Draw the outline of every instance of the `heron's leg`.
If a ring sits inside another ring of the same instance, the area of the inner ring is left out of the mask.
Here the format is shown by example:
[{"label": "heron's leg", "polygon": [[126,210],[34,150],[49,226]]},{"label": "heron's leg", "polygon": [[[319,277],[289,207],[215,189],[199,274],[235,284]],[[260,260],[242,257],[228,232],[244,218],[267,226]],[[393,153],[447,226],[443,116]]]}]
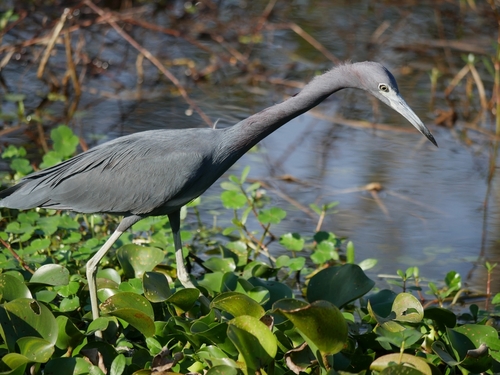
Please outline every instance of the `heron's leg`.
[{"label": "heron's leg", "polygon": [[86,267],[86,273],[89,289],[90,298],[91,304],[92,315],[93,321],[99,317],[99,310],[97,297],[97,293],[96,278],[97,268],[101,260],[116,241],[120,237],[123,232],[117,229],[109,238],[105,243],[93,257],[87,262]]},{"label": "heron's leg", "polygon": [[186,288],[196,288],[190,279],[189,275],[185,266],[183,254],[182,249],[182,243],[180,233],[180,210],[169,215],[169,219],[174,241],[176,261],[177,267],[177,276],[182,285]]},{"label": "heron's leg", "polygon": [[[186,269],[183,256],[182,249],[182,243],[180,233],[180,210],[168,215],[173,236],[174,240],[175,252],[177,267],[177,276],[182,285],[186,288],[196,288],[192,282]],[[210,301],[200,291],[199,296],[200,302],[210,311]],[[218,315],[218,312],[215,314]]]}]

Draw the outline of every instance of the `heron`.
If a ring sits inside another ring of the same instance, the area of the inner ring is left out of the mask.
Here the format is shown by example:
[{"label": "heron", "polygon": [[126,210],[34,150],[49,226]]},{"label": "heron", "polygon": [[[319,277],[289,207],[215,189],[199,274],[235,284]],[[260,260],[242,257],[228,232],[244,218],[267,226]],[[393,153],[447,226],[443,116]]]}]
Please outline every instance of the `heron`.
[{"label": "heron", "polygon": [[180,211],[182,207],[205,192],[213,183],[253,146],[286,123],[316,106],[332,94],[342,89],[352,88],[365,90],[401,114],[421,133],[437,147],[436,141],[428,129],[401,96],[394,76],[380,63],[366,61],[362,62],[341,64],[311,80],[299,93],[280,103],[271,106],[229,127],[216,129],[200,128],[157,130],[144,131],[120,137],[101,144],[56,165],[24,177],[16,184],[0,192],[0,207],[23,210],[39,207],[83,213],[103,213],[123,216],[118,226],[104,244],[86,264],[86,271],[93,319],[99,318],[99,308],[97,296],[96,273],[100,261],[122,234],[138,221],[149,216],[168,216],[174,241],[178,279],[184,288],[195,288],[184,264],[180,231]]}]

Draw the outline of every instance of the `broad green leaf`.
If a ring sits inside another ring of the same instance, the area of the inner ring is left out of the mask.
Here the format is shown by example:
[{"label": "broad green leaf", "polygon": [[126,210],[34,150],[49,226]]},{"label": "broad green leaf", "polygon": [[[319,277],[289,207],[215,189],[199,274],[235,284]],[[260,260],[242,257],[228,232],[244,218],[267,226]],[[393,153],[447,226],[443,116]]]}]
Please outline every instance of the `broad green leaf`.
[{"label": "broad green leaf", "polygon": [[168,299],[172,295],[172,291],[170,289],[167,278],[164,274],[156,272],[145,272],[143,276],[144,295],[149,301],[154,302],[162,302]]},{"label": "broad green leaf", "polygon": [[236,265],[233,258],[228,258],[212,257],[203,262],[203,266],[214,272],[232,272],[236,269]]},{"label": "broad green leaf", "polygon": [[70,347],[75,347],[84,339],[84,335],[68,317],[64,315],[58,315],[56,320],[58,327],[58,334],[56,343],[56,347],[62,350],[64,350]]},{"label": "broad green leaf", "polygon": [[425,375],[425,374],[409,365],[404,365],[398,364],[400,365],[394,365],[387,367],[379,373],[381,374],[379,375]]},{"label": "broad green leaf", "polygon": [[275,267],[277,268],[288,267],[289,264],[292,258],[291,258],[287,255],[280,255],[275,261]]},{"label": "broad green leaf", "polygon": [[200,294],[199,289],[189,288],[185,289],[181,289],[177,291],[165,301],[174,305],[178,308],[184,311],[190,310],[197,300]]},{"label": "broad green leaf", "polygon": [[233,182],[227,181],[222,181],[220,185],[223,190],[230,191],[241,192],[241,187]]},{"label": "broad green leaf", "polygon": [[456,360],[453,356],[449,354],[445,346],[442,342],[438,341],[437,341],[432,344],[432,349],[435,354],[444,362],[448,365],[452,367],[459,365],[459,361]]},{"label": "broad green leaf", "polygon": [[277,353],[277,342],[275,337],[266,325],[265,325],[258,319],[252,316],[242,315],[233,319],[229,322],[227,334],[230,339],[238,350],[243,358],[247,367],[247,372],[252,374],[262,367],[268,364],[273,360]]},{"label": "broad green leaf", "polygon": [[298,233],[288,233],[281,236],[279,241],[281,245],[285,247],[287,249],[293,251],[302,251],[304,246],[305,241],[304,240]]},{"label": "broad green leaf", "polygon": [[24,355],[30,362],[43,363],[47,362],[51,357],[54,352],[54,344],[44,339],[37,337],[21,337],[17,342],[20,352],[20,354]]},{"label": "broad green leaf", "polygon": [[60,296],[64,297],[68,297],[73,296],[78,293],[78,292],[80,288],[80,283],[75,281],[71,281],[66,285],[59,286],[54,288]]},{"label": "broad green leaf", "polygon": [[61,154],[65,158],[70,156],[74,154],[79,143],[79,139],[67,125],[61,125],[51,131],[51,137],[53,141],[53,146],[54,150]]},{"label": "broad green leaf", "polygon": [[221,201],[225,208],[230,209],[239,209],[243,207],[247,203],[247,199],[245,195],[243,193],[235,191],[229,190],[227,190],[221,193]]},{"label": "broad green leaf", "polygon": [[264,308],[251,298],[244,294],[236,292],[226,292],[220,294],[212,300],[211,305],[212,308],[216,308],[227,312],[234,317],[245,315],[253,316],[255,318],[260,319],[265,313]]},{"label": "broad green leaf", "polygon": [[263,224],[279,224],[286,216],[286,211],[282,209],[277,207],[273,207],[273,208],[263,210],[259,212],[258,216],[258,220]]},{"label": "broad green leaf", "polygon": [[203,287],[212,292],[221,292],[223,287],[223,285],[224,273],[220,272],[215,272],[213,273],[207,273],[203,275],[203,278],[198,280],[198,285]]},{"label": "broad green leaf", "polygon": [[368,270],[374,267],[378,262],[378,260],[373,258],[367,258],[369,259],[364,259],[364,260],[358,263],[358,266],[364,271]]},{"label": "broad green leaf", "polygon": [[[416,370],[421,373],[425,375],[432,375],[432,370],[428,363],[421,358],[409,354],[403,353],[402,354],[396,353],[392,353],[380,357],[373,361],[371,365],[370,364],[370,369],[374,371],[382,371],[385,369],[390,367],[394,363],[399,364],[403,364],[411,369]],[[393,374],[408,374],[405,370],[404,372],[393,372]],[[403,368],[399,371],[406,369]],[[408,373],[410,375],[413,373]]]},{"label": "broad green leaf", "polygon": [[146,337],[152,337],[155,333],[155,329],[154,320],[149,316],[137,309],[133,308],[118,308],[114,310],[107,313],[111,315],[119,318],[123,320],[128,323],[135,328],[140,332]]},{"label": "broad green leaf", "polygon": [[112,316],[100,316],[100,317],[90,322],[86,332],[86,335],[90,335],[95,334],[96,331],[103,331],[107,330],[110,325],[113,329],[114,328],[118,326],[118,320],[116,317]]},{"label": "broad green leaf", "polygon": [[493,327],[484,325],[474,324],[466,324],[459,327],[453,329],[454,331],[462,334],[466,336],[474,345],[474,347],[469,349],[479,348],[480,345],[486,343],[492,339],[498,339],[498,334],[497,330]]},{"label": "broad green leaf", "polygon": [[44,369],[44,375],[60,375],[64,374],[79,375],[85,375],[89,374],[93,375],[102,374],[97,366],[93,366],[89,361],[83,358],[55,358],[47,363]]},{"label": "broad green leaf", "polygon": [[374,313],[381,317],[385,318],[388,317],[392,310],[392,306],[397,295],[393,290],[383,289],[378,292],[367,297],[367,301],[368,300]]},{"label": "broad green leaf", "polygon": [[376,328],[376,333],[380,336],[376,339],[381,343],[389,343],[399,348],[406,348],[410,347],[418,341],[424,336],[420,331],[410,327],[404,327],[400,326],[400,329],[394,329],[395,324],[388,324],[393,322],[388,322]]},{"label": "broad green leaf", "polygon": [[269,291],[269,299],[263,306],[265,310],[271,309],[274,303],[279,300],[287,298],[293,298],[294,295],[292,289],[287,285],[283,283],[277,281],[267,280],[263,280],[256,277],[252,277],[247,280],[253,285],[263,287]]},{"label": "broad green leaf", "polygon": [[112,315],[124,320],[135,328],[147,337],[153,336],[155,332],[154,321],[154,314],[152,306],[147,299],[140,295],[130,292],[123,292],[113,295],[101,304],[101,311],[106,314]]},{"label": "broad green leaf", "polygon": [[[448,328],[446,330],[451,346],[458,356],[457,360],[461,360],[460,365],[470,371],[476,373],[481,373],[486,371],[491,367],[492,359],[485,344],[492,339],[498,339],[498,333],[493,327],[474,324],[468,324],[452,329]],[[483,348],[487,350],[480,350]]]},{"label": "broad green leaf", "polygon": [[78,296],[74,296],[70,297],[64,297],[59,306],[60,311],[63,312],[68,312],[77,310],[80,306],[80,300]]},{"label": "broad green leaf", "polygon": [[307,288],[307,298],[310,303],[319,300],[326,300],[341,308],[346,304],[364,295],[370,291],[375,284],[372,280],[367,277],[360,267],[354,264],[344,264],[346,265],[325,268],[312,277]]},{"label": "broad green leaf", "polygon": [[147,247],[134,244],[128,244],[119,248],[116,253],[117,258],[122,268],[124,273],[127,278],[141,278],[145,272],[149,272],[164,259],[165,253],[161,250],[154,247]]},{"label": "broad green leaf", "polygon": [[7,344],[9,351],[13,352],[17,341],[23,337],[39,337],[44,339],[55,345],[57,338],[58,326],[56,321],[50,310],[44,305],[32,299],[26,298],[19,298],[0,306],[0,333],[3,339]]},{"label": "broad green leaf", "polygon": [[212,348],[211,353],[216,349],[225,352],[224,356],[224,360],[215,362],[214,364],[232,364],[235,362],[227,358],[227,354],[235,358],[238,354],[238,351],[228,336],[227,332],[228,328],[228,323],[225,322],[208,325],[198,320],[191,325],[190,329],[190,333],[208,339],[212,343],[217,346]]},{"label": "broad green leaf", "polygon": [[290,320],[299,331],[303,337],[310,340],[322,353],[329,354],[334,354],[339,352],[343,347],[347,340],[348,327],[345,319],[339,309],[334,305],[327,301],[319,300],[309,304],[302,301],[291,299],[285,299],[277,302],[273,305],[273,309],[283,315]]},{"label": "broad green leaf", "polygon": [[434,320],[440,329],[444,330],[446,326],[447,327],[452,328],[456,326],[457,318],[455,314],[451,311],[446,309],[434,306],[426,308],[424,312],[424,316],[426,319],[430,319]]},{"label": "broad green leaf", "polygon": [[207,371],[205,375],[243,375],[243,372],[239,368],[235,366],[223,365],[218,365],[213,367],[212,367]]},{"label": "broad green leaf", "polygon": [[112,363],[110,370],[110,375],[121,375],[123,374],[126,367],[126,359],[124,355],[123,354],[119,354],[119,355],[115,357]]},{"label": "broad green leaf", "polygon": [[14,300],[18,298],[32,298],[31,293],[25,284],[17,278],[11,275],[7,274],[0,274],[0,301],[10,301]]},{"label": "broad green leaf", "polygon": [[[228,357],[227,353],[221,350],[220,346],[208,345],[201,348],[201,349],[196,352],[197,357],[206,362],[213,365],[214,367],[219,366],[227,366],[233,368],[237,368],[237,365],[235,361]],[[225,323],[226,328],[224,332],[224,336],[227,337],[227,323]],[[237,350],[233,347],[236,352],[234,355],[238,354]]]},{"label": "broad green leaf", "polygon": [[32,172],[34,170],[33,169],[29,161],[29,160],[22,158],[16,158],[11,161],[10,166],[11,169],[17,172],[21,175],[24,176]]},{"label": "broad green leaf", "polygon": [[69,283],[69,271],[64,267],[60,265],[56,264],[48,264],[44,265],[37,269],[31,278],[29,284],[40,284],[53,286],[66,285]]},{"label": "broad green leaf", "polygon": [[154,314],[153,309],[151,305],[147,299],[142,296],[135,293],[127,292],[121,292],[114,295],[101,304],[101,309],[103,313],[111,313],[116,310],[122,308],[132,308],[141,312],[152,319],[154,319]]},{"label": "broad green leaf", "polygon": [[96,275],[97,279],[105,279],[113,281],[115,284],[117,288],[121,282],[121,278],[119,274],[115,269],[111,268],[105,268],[103,269],[99,269]]},{"label": "broad green leaf", "polygon": [[409,293],[401,293],[396,296],[393,304],[392,309],[396,314],[395,320],[403,322],[414,323],[418,323],[422,321],[424,314],[423,308],[420,302],[416,297]]},{"label": "broad green leaf", "polygon": [[269,265],[261,261],[252,261],[245,265],[243,272],[243,277],[246,278],[255,277],[268,278],[274,275],[276,270],[272,269]]}]

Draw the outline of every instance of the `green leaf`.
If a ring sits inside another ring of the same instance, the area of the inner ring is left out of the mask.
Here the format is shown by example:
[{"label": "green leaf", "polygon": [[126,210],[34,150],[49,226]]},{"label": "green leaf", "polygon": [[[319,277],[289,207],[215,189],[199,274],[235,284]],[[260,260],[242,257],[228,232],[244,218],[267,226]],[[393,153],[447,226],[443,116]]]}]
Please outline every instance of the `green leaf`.
[{"label": "green leaf", "polygon": [[25,148],[21,146],[22,147],[17,147],[11,144],[4,148],[1,158],[6,159],[17,157],[21,157],[21,158],[25,157],[27,153]]},{"label": "green leaf", "polygon": [[29,361],[39,363],[44,363],[48,361],[51,357],[54,352],[54,344],[44,339],[37,337],[21,337],[17,342],[19,349],[21,354],[25,356]]},{"label": "green leaf", "polygon": [[226,292],[220,294],[212,300],[211,305],[212,308],[216,308],[227,312],[234,317],[245,315],[253,316],[255,318],[260,319],[265,313],[264,308],[251,298],[244,294],[236,292]]},{"label": "green leaf", "polygon": [[149,301],[154,302],[162,302],[168,299],[172,294],[172,292],[169,286],[168,281],[165,275],[161,273],[155,272],[145,272],[143,276],[144,295]]},{"label": "green leaf", "polygon": [[250,166],[246,166],[242,171],[241,176],[241,178],[240,181],[242,185],[245,182],[250,171]]},{"label": "green leaf", "polygon": [[273,309],[283,315],[290,320],[299,331],[304,338],[310,340],[323,354],[334,354],[339,352],[343,347],[347,340],[348,329],[347,322],[338,308],[334,305],[327,301],[318,301],[308,304],[302,301],[293,299],[285,299],[277,302],[273,305]]},{"label": "green leaf", "polygon": [[10,301],[14,300],[18,298],[32,298],[31,292],[24,283],[17,278],[11,275],[7,274],[0,274],[0,301]]},{"label": "green leaf", "polygon": [[309,206],[317,215],[321,215],[322,213],[322,209],[317,205],[313,203],[314,204],[310,204]]},{"label": "green leaf", "polygon": [[236,265],[233,258],[228,258],[212,257],[208,259],[203,263],[205,267],[214,272],[232,272],[236,269]]},{"label": "green leaf", "polygon": [[155,332],[154,321],[154,314],[152,306],[147,299],[140,295],[130,292],[121,292],[112,296],[101,304],[101,310],[103,313],[118,317],[131,325],[147,337],[153,336]]},{"label": "green leaf", "polygon": [[72,296],[74,297],[69,297],[63,298],[63,299],[60,304],[59,308],[61,312],[68,312],[77,310],[80,306],[80,300],[78,296]]},{"label": "green leaf", "polygon": [[300,257],[292,258],[289,263],[288,267],[289,267],[291,271],[299,271],[303,269],[304,267],[306,262],[306,258],[301,256]]},{"label": "green leaf", "polygon": [[448,365],[452,367],[459,365],[459,361],[458,361],[449,354],[445,346],[442,342],[438,341],[437,341],[432,344],[432,349],[435,354],[444,362]]},{"label": "green leaf", "polygon": [[234,191],[233,191],[228,190],[221,193],[221,201],[225,208],[230,209],[239,209],[243,207],[244,207],[247,202],[247,198],[246,197],[243,193]]},{"label": "green leaf", "polygon": [[445,326],[451,328],[455,327],[457,322],[457,318],[455,314],[451,311],[446,309],[434,306],[432,306],[425,309],[424,314],[425,319],[431,319],[435,321],[440,329],[444,330]]},{"label": "green leaf", "polygon": [[268,290],[270,294],[269,299],[263,306],[265,310],[271,309],[274,303],[279,300],[287,298],[293,298],[294,295],[292,289],[287,285],[283,283],[275,281],[269,280],[263,280],[256,277],[252,277],[247,280],[253,285],[263,287]]},{"label": "green leaf", "polygon": [[352,241],[348,241],[348,242],[346,246],[346,253],[347,263],[353,264],[355,261],[355,254],[354,245]]},{"label": "green leaf", "polygon": [[197,300],[200,294],[199,289],[189,288],[185,289],[181,289],[177,291],[165,301],[172,304],[184,311],[190,310]]},{"label": "green leaf", "polygon": [[277,342],[275,337],[266,325],[253,316],[243,315],[235,318],[229,321],[227,334],[230,339],[238,350],[243,358],[247,367],[247,373],[254,373],[259,369],[268,364],[273,360],[277,353]]},{"label": "green leaf", "polygon": [[287,249],[293,251],[299,251],[303,250],[304,244],[305,242],[303,238],[301,238],[300,234],[296,233],[288,233],[281,236],[279,241],[281,245],[285,247]]},{"label": "green leaf", "polygon": [[121,375],[123,374],[126,367],[126,359],[124,355],[123,354],[119,354],[119,355],[115,357],[111,365],[110,371],[110,375]]},{"label": "green leaf", "polygon": [[44,369],[44,375],[59,375],[63,374],[82,375],[90,374],[93,375],[102,374],[97,366],[93,366],[89,361],[83,358],[55,358],[47,363]]},{"label": "green leaf", "polygon": [[205,375],[243,375],[243,373],[239,368],[235,366],[223,365],[218,365],[213,367],[212,367],[207,371]]},{"label": "green leaf", "polygon": [[21,158],[16,158],[11,161],[10,166],[11,169],[17,172],[23,176],[27,175],[33,171],[33,169],[29,161],[29,160]]},{"label": "green leaf", "polygon": [[69,271],[64,267],[60,265],[56,264],[48,264],[44,265],[37,269],[31,278],[29,284],[40,284],[52,286],[65,285],[69,284]]},{"label": "green leaf", "polygon": [[72,156],[74,154],[79,143],[79,139],[67,125],[61,125],[51,131],[51,137],[53,141],[53,149],[65,158]]},{"label": "green leaf", "polygon": [[280,255],[275,261],[275,267],[277,268],[288,267],[289,263],[290,265],[291,258],[287,255]]},{"label": "green leaf", "polygon": [[[380,357],[373,361],[370,366],[370,370],[377,371],[382,371],[387,368],[396,367],[394,370],[398,370],[400,372],[390,372],[393,374],[412,375],[413,373],[407,371],[412,370],[416,370],[417,374],[432,375],[432,370],[428,363],[422,359],[409,354],[403,353],[402,354],[396,353],[392,353]],[[401,367],[394,366],[394,363],[399,364],[405,364]]]},{"label": "green leaf", "polygon": [[241,192],[241,188],[239,185],[232,182],[227,181],[223,181],[220,185],[222,189],[229,191],[240,192]]},{"label": "green leaf", "polygon": [[375,267],[378,262],[378,260],[373,258],[368,258],[358,263],[358,266],[364,271],[368,270],[374,267]]},{"label": "green leaf", "polygon": [[376,333],[380,336],[376,338],[380,343],[387,342],[399,348],[404,349],[413,345],[423,337],[423,334],[419,331],[410,327],[410,328],[392,329],[395,326],[390,324],[395,322],[389,321],[376,328]]},{"label": "green leaf", "polygon": [[[208,345],[198,350],[196,354],[200,359],[207,363],[211,364],[215,367],[221,367],[223,366],[231,368],[237,368],[236,362],[228,357],[227,353],[223,351],[218,346]],[[219,325],[225,325],[224,333],[224,337],[227,337],[227,322]],[[233,347],[235,351],[234,355],[236,356],[238,354],[237,350]]]},{"label": "green leaf", "polygon": [[418,323],[422,321],[424,314],[423,308],[421,304],[418,299],[409,293],[401,293],[396,296],[393,304],[392,309],[396,314],[395,320],[402,322],[414,323]]},{"label": "green leaf", "polygon": [[158,248],[152,247],[147,247],[134,244],[126,244],[118,249],[116,253],[117,258],[127,278],[142,278],[144,273],[150,271],[164,259],[164,252]]},{"label": "green leaf", "polygon": [[459,327],[453,329],[453,331],[463,334],[465,336],[473,343],[474,347],[468,349],[479,348],[481,344],[486,343],[491,339],[498,339],[498,334],[497,330],[493,327],[484,325],[474,324],[466,324]]},{"label": "green leaf", "polygon": [[280,208],[274,207],[272,208],[260,211],[258,215],[258,220],[263,224],[279,224],[286,216],[286,211]]},{"label": "green leaf", "polygon": [[[204,324],[198,320],[191,325],[190,332],[198,337],[203,337],[218,346],[209,351],[212,353],[217,350],[224,351],[224,354],[221,358],[220,354],[216,354],[218,358],[224,360],[218,360],[213,362],[214,365],[219,364],[228,364],[235,365],[235,362],[227,358],[227,354],[235,358],[238,354],[238,351],[228,336],[227,332],[228,328],[228,323],[225,322],[221,323],[211,323],[211,325]],[[209,361],[213,361],[212,357]]]},{"label": "green leaf", "polygon": [[0,306],[0,334],[11,352],[14,351],[17,340],[23,337],[39,337],[48,341],[52,344],[56,344],[58,327],[56,320],[48,308],[42,304],[33,299],[27,298],[19,298]]},{"label": "green leaf", "polygon": [[313,302],[319,300],[327,300],[340,308],[352,301],[364,295],[370,291],[375,284],[372,280],[367,277],[360,267],[354,264],[344,264],[346,265],[325,268],[312,277],[307,288],[307,297],[308,301]]},{"label": "green leaf", "polygon": [[70,347],[76,347],[80,343],[81,343],[85,336],[83,334],[67,316],[63,315],[58,315],[56,320],[58,327],[58,334],[56,343],[56,347],[62,350],[64,350]]}]

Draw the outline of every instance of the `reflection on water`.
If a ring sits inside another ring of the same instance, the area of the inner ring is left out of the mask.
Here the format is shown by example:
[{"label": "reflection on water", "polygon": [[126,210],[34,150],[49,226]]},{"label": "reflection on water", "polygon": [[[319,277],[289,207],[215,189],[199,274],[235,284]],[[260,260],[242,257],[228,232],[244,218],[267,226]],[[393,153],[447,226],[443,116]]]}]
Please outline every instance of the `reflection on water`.
[{"label": "reflection on water", "polygon": [[[453,132],[432,126],[434,115],[430,106],[431,87],[429,73],[434,65],[446,71],[450,66],[458,69],[463,65],[462,56],[471,48],[487,50],[492,44],[486,35],[494,35],[494,24],[474,14],[465,14],[454,4],[407,6],[391,6],[373,1],[305,1],[289,6],[278,2],[261,43],[253,46],[251,55],[256,67],[271,77],[303,81],[333,65],[294,32],[273,26],[294,21],[340,59],[381,61],[396,75],[402,95],[433,133],[440,147],[436,148],[399,115],[391,110],[375,103],[362,92],[344,90],[320,106],[316,114],[379,122],[413,129],[407,132],[362,130],[336,124],[309,113],[294,120],[263,141],[259,153],[246,154],[229,172],[236,173],[247,165],[251,166],[250,178],[264,180],[305,206],[339,200],[338,213],[328,216],[322,228],[351,239],[355,243],[357,260],[376,257],[380,262],[369,274],[395,274],[396,269],[416,265],[421,266],[421,276],[440,281],[448,271],[455,270],[466,276],[480,252],[483,213],[482,208],[486,190],[487,150],[465,147]],[[204,126],[198,116],[186,116],[186,102],[171,94],[171,85],[158,79],[158,72],[149,62],[144,63],[145,81],[138,88],[135,67],[137,54],[114,32],[103,35],[96,33],[87,42],[95,56],[113,63],[106,72],[96,73],[86,83],[78,115],[71,120],[71,126],[92,145],[113,138],[141,130]],[[256,83],[228,65],[210,76],[208,81],[190,85],[190,94],[213,121],[220,119],[219,126],[228,126],[284,98],[283,92],[293,95],[298,89]],[[195,62],[201,50],[181,40],[142,30],[135,38],[141,37],[146,47],[162,58],[174,59],[188,53]],[[43,84],[39,87],[29,62],[7,64],[3,71],[7,82],[17,82],[16,90],[28,94],[27,107],[37,107],[37,97],[33,92],[43,90]],[[270,192],[274,204],[286,208],[289,216],[274,233],[291,231],[312,235],[316,224],[315,220]],[[494,193],[491,200],[486,259],[500,261],[498,193]],[[249,13],[259,14],[267,2],[248,3],[245,11],[233,5],[231,15],[221,12],[220,17],[236,23],[231,17],[248,17]],[[442,38],[474,41],[457,50],[430,47],[424,43]],[[441,93],[451,79],[449,75],[439,82],[435,107],[449,108]],[[471,283],[484,291],[484,267],[478,266],[472,274]],[[368,191],[352,191],[373,182],[379,182],[383,188],[378,194],[379,202]],[[210,224],[210,209],[222,207],[216,199],[205,199],[203,218]],[[151,21],[166,26],[173,20],[168,12],[157,12]],[[6,142],[22,142],[24,135],[17,133],[6,138]],[[293,176],[299,183],[282,182],[278,177],[287,174]],[[220,191],[217,183],[205,195],[216,196]],[[20,36],[7,34],[3,41],[7,43]],[[54,104],[49,109],[62,112],[61,104]],[[281,252],[282,248],[275,243],[272,251]],[[173,68],[181,76],[184,68]]]}]

